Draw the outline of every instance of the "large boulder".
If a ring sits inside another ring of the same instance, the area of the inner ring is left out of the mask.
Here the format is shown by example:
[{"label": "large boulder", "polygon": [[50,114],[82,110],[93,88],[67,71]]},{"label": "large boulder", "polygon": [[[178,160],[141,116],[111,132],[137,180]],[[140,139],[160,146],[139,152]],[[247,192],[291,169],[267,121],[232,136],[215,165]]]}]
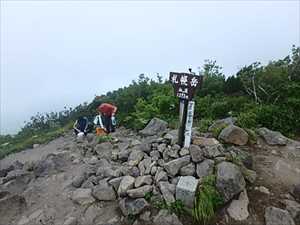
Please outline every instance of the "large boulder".
[{"label": "large boulder", "polygon": [[137,215],[141,213],[149,207],[149,205],[147,201],[143,198],[133,199],[128,198],[124,198],[120,200],[119,205],[120,208],[124,216],[135,215]]},{"label": "large boulder", "polygon": [[226,143],[228,143],[238,145],[246,145],[248,141],[248,133],[244,130],[241,128],[234,125],[229,125],[221,131],[218,138],[222,140]]},{"label": "large boulder", "polygon": [[159,211],[158,215],[155,216],[153,220],[154,225],[182,225],[182,224],[176,215],[177,214],[171,213],[169,213],[169,211],[165,209],[163,209]]},{"label": "large boulder", "polygon": [[162,120],[157,118],[153,118],[144,129],[139,132],[142,135],[147,136],[151,136],[156,135],[156,134],[165,132],[167,128],[168,124],[168,123]]},{"label": "large boulder", "polygon": [[223,162],[217,165],[217,171],[216,186],[218,190],[223,196],[224,201],[227,202],[232,199],[235,195],[239,194],[245,188],[246,184],[246,183],[239,168],[239,167],[232,163],[228,162]]},{"label": "large boulder", "polygon": [[219,130],[227,126],[232,125],[236,122],[237,118],[233,117],[228,117],[228,118],[217,120],[211,125],[208,129],[209,132],[213,132],[215,130]]},{"label": "large boulder", "polygon": [[182,167],[188,165],[190,162],[190,156],[186,156],[184,157],[180,157],[182,158],[175,159],[165,164],[164,167],[168,174],[172,176],[175,176],[179,171]]},{"label": "large boulder", "polygon": [[286,145],[288,141],[288,139],[279,132],[270,130],[264,127],[262,128],[257,129],[257,133],[268,143],[266,144],[273,145]]},{"label": "large boulder", "polygon": [[193,208],[195,195],[196,193],[199,181],[200,180],[198,180],[192,176],[182,176],[177,184],[176,189],[176,198],[177,200],[181,200],[185,206],[189,208]]},{"label": "large boulder", "polygon": [[193,143],[194,145],[198,145],[202,147],[211,146],[217,145],[220,144],[219,141],[214,138],[198,137],[194,137],[193,139]]},{"label": "large boulder", "polygon": [[98,185],[97,185],[93,188],[92,195],[97,199],[101,201],[111,201],[116,200],[116,195],[115,191],[112,186],[111,186],[107,183],[106,178],[105,180],[101,180]]},{"label": "large boulder", "polygon": [[287,210],[280,209],[275,207],[267,207],[265,211],[265,219],[266,225],[295,225],[295,224],[291,216]]}]

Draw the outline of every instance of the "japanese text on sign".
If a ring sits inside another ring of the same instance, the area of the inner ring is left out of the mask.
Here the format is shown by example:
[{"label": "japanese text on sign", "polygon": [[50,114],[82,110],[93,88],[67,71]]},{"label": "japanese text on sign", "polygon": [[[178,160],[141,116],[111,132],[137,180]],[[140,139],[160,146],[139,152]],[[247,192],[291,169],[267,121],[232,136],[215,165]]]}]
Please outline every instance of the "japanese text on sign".
[{"label": "japanese text on sign", "polygon": [[186,73],[181,73],[171,72],[170,75],[169,79],[173,86],[174,86],[175,94],[175,95],[181,99],[186,100],[190,100],[192,99],[196,89],[197,88],[201,85],[202,81],[202,76],[198,76]]}]

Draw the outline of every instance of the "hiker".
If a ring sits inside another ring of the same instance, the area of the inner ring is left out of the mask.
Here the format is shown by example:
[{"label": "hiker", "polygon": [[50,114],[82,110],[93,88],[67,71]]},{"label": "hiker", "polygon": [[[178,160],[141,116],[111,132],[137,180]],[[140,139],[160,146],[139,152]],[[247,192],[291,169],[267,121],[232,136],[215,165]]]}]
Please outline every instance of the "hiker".
[{"label": "hiker", "polygon": [[107,103],[103,103],[98,107],[98,111],[102,114],[103,122],[103,124],[105,128],[107,133],[113,132],[115,131],[115,127],[116,123],[115,115],[117,111],[117,107],[111,104]]},{"label": "hiker", "polygon": [[87,118],[82,116],[80,116],[75,122],[73,126],[74,130],[74,132],[76,135],[84,133],[82,134],[86,135],[88,131],[88,127],[89,123]]},{"label": "hiker", "polygon": [[93,122],[94,122],[95,127],[96,125],[96,135],[98,136],[105,135],[107,132],[106,128],[103,124],[103,119],[104,121],[102,113],[99,110],[99,114],[95,117]]}]

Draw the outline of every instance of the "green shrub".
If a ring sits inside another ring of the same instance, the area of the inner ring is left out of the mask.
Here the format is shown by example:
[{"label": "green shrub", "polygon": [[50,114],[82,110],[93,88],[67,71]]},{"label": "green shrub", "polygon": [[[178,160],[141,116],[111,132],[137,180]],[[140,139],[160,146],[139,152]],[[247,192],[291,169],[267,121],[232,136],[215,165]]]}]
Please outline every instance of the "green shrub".
[{"label": "green shrub", "polygon": [[105,142],[109,142],[113,140],[113,138],[109,135],[104,135],[102,136],[98,136],[97,139],[97,143],[99,144]]},{"label": "green shrub", "polygon": [[198,191],[196,194],[195,198],[194,207],[192,213],[194,220],[201,223],[206,224],[212,219],[215,214],[216,209],[223,204],[223,201],[221,196],[216,189],[215,184],[215,176],[211,175],[204,178],[203,182]]},{"label": "green shrub", "polygon": [[198,123],[198,131],[203,132],[207,132],[209,127],[213,122],[213,120],[209,118],[205,119],[201,119]]},{"label": "green shrub", "polygon": [[243,112],[238,115],[237,122],[238,125],[243,128],[253,128],[257,127],[257,114],[255,112],[251,112],[251,111],[249,112]]},{"label": "green shrub", "polygon": [[218,137],[222,130],[228,126],[228,125],[224,123],[221,125],[216,127],[211,130],[212,134],[215,138],[219,138]]}]

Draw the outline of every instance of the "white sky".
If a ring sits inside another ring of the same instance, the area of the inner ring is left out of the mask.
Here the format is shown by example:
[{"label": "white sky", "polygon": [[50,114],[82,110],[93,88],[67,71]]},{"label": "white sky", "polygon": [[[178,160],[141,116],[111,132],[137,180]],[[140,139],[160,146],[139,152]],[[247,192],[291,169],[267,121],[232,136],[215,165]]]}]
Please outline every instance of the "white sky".
[{"label": "white sky", "polygon": [[299,16],[300,6],[299,1],[226,1],[160,2],[156,1],[148,2],[117,2],[89,1],[91,2],[71,1],[64,2],[39,0],[30,2],[22,1],[1,1],[1,98],[0,133],[15,133],[31,115],[41,112],[57,111],[66,106],[75,106],[85,101],[91,101],[95,94],[101,94],[127,85],[141,73],[154,77],[157,72],[167,78],[169,71],[186,71],[190,66],[197,72],[197,67],[203,65],[204,59],[215,59],[221,65],[226,76],[236,73],[240,67],[256,61],[266,63],[270,60],[282,58],[289,54],[293,44],[300,46],[300,20]]}]

